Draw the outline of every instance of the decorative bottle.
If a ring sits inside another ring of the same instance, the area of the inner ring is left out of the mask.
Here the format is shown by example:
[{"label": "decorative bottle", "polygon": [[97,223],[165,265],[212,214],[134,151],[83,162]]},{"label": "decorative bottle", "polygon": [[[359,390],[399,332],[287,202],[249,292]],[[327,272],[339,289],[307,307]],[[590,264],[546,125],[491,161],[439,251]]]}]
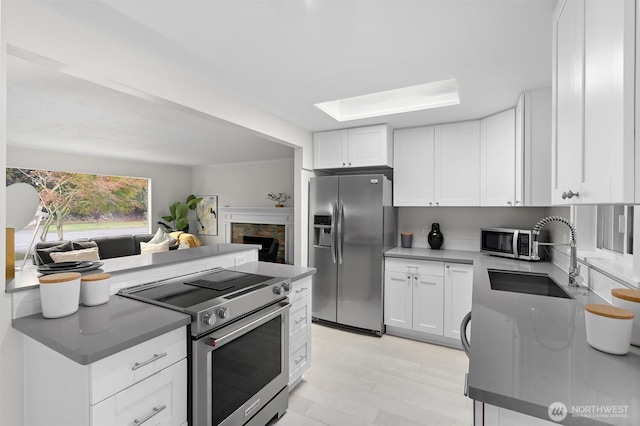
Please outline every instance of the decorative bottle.
[{"label": "decorative bottle", "polygon": [[444,237],[440,230],[439,223],[433,223],[431,232],[428,235],[427,240],[429,244],[432,249],[440,249],[444,241]]}]

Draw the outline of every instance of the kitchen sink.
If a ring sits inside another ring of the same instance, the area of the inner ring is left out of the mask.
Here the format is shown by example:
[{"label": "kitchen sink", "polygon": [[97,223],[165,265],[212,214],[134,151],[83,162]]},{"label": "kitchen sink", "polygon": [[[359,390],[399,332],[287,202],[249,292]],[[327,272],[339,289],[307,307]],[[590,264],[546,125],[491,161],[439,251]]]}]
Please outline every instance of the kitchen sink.
[{"label": "kitchen sink", "polygon": [[545,296],[573,299],[573,297],[564,290],[559,284],[546,274],[542,273],[534,273],[489,269],[488,270],[490,285],[493,290],[507,291]]}]

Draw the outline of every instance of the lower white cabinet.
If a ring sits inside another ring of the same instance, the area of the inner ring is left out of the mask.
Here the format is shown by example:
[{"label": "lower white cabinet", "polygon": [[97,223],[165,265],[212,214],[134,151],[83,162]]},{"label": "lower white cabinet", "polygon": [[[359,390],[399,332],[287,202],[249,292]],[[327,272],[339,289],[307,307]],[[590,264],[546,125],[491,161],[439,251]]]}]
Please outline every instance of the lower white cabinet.
[{"label": "lower white cabinet", "polygon": [[87,365],[82,365],[75,362],[31,338],[25,337],[25,425],[72,426],[110,426],[139,424],[143,422],[148,425],[179,426],[187,421],[187,362],[186,358],[187,340],[186,329],[182,327]]},{"label": "lower white cabinet", "polygon": [[289,297],[291,305],[289,312],[289,337],[290,341],[289,350],[289,380],[288,384],[290,389],[296,386],[301,380],[304,372],[310,367],[311,357],[311,320],[312,298],[312,277],[310,276],[292,282],[292,288]]},{"label": "lower white cabinet", "polygon": [[474,411],[475,425],[482,426],[546,426],[557,425],[558,423],[548,420],[542,419],[518,412],[488,404],[484,404],[478,401],[475,401]]},{"label": "lower white cabinet", "polygon": [[385,266],[384,325],[459,340],[459,327],[463,318],[471,309],[471,302],[473,269],[472,265],[408,259],[386,258]]}]

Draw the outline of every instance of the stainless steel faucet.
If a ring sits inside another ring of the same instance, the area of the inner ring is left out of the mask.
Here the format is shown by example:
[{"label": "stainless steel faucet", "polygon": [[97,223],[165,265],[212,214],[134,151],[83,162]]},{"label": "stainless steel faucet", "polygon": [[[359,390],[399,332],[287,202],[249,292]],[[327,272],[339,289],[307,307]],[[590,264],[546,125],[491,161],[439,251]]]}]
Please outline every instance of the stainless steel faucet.
[{"label": "stainless steel faucet", "polygon": [[577,279],[579,276],[579,268],[577,264],[577,253],[576,230],[573,224],[565,218],[558,216],[549,216],[540,220],[533,229],[533,244],[535,260],[539,260],[540,258],[538,252],[538,245],[560,245],[562,244],[544,243],[538,243],[537,240],[539,234],[542,227],[551,222],[560,222],[566,224],[570,229],[570,256],[569,279],[569,286],[574,287],[580,287]]}]

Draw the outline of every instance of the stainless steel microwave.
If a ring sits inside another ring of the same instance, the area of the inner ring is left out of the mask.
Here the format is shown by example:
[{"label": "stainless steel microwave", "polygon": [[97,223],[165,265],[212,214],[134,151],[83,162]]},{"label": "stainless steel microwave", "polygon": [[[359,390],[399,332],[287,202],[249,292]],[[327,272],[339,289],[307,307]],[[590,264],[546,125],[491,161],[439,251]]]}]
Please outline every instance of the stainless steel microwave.
[{"label": "stainless steel microwave", "polygon": [[[532,261],[539,260],[544,257],[543,252],[537,254],[535,248],[533,241],[533,234],[532,230],[525,230],[505,228],[481,228],[481,246],[480,251],[487,254],[511,258]],[[537,241],[542,242],[546,241],[546,231],[541,231]]]}]

